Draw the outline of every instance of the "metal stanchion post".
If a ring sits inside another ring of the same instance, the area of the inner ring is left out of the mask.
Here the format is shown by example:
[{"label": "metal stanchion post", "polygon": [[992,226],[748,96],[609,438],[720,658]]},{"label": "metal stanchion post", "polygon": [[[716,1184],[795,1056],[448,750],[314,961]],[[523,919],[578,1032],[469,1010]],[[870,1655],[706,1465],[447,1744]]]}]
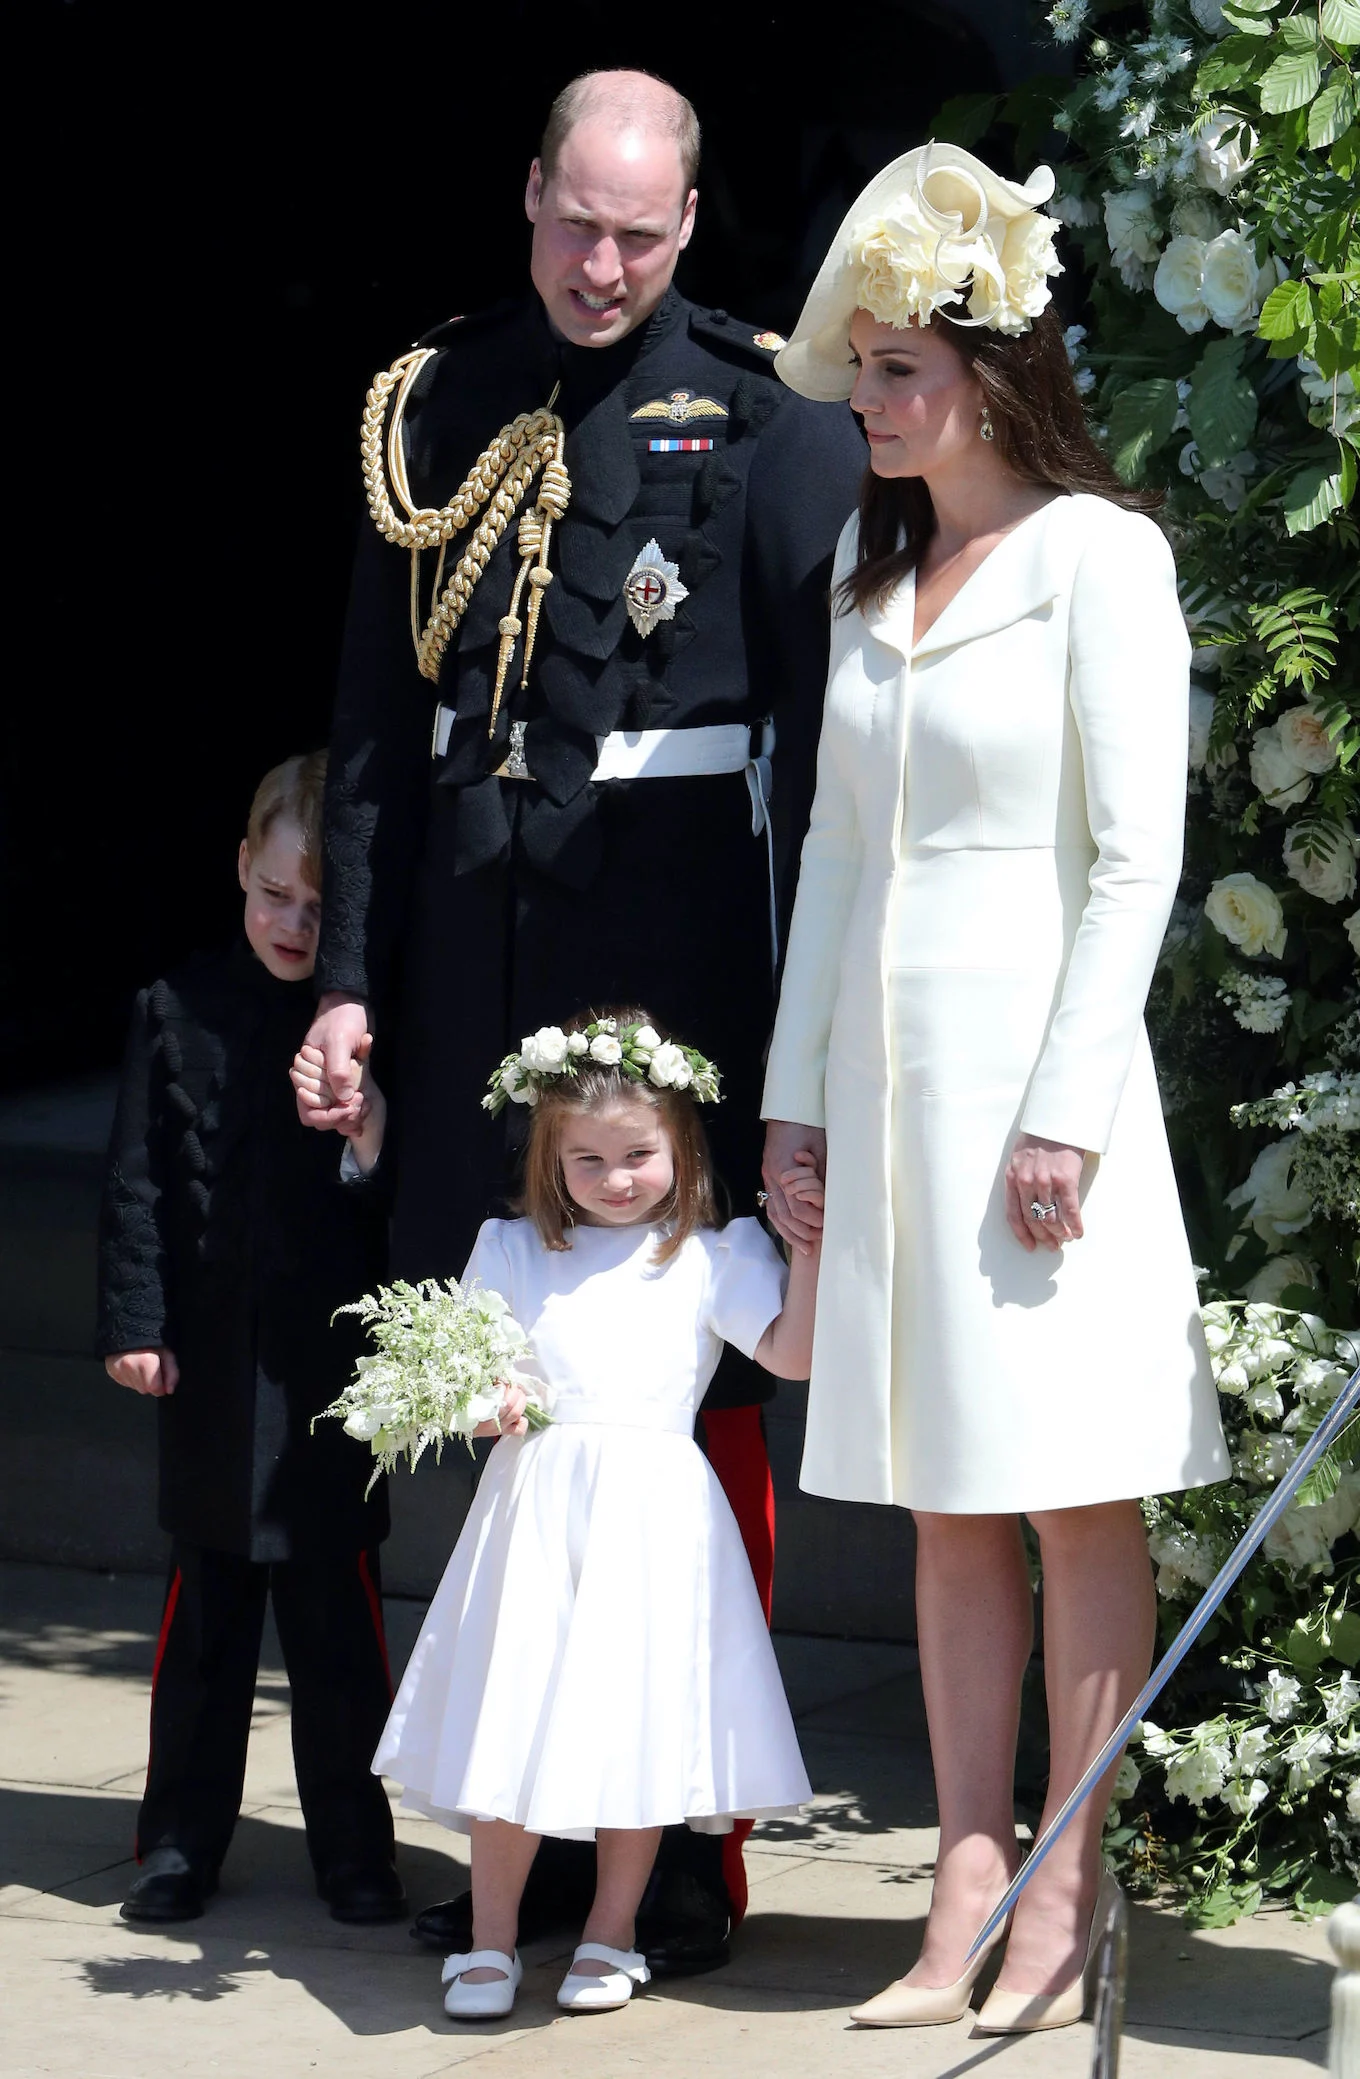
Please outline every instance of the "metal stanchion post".
[{"label": "metal stanchion post", "polygon": [[1119,1891],[1108,1911],[1098,1945],[1097,1983],[1094,2007],[1094,2037],[1089,2079],[1117,2079],[1127,1980],[1128,1915],[1126,1899]]}]

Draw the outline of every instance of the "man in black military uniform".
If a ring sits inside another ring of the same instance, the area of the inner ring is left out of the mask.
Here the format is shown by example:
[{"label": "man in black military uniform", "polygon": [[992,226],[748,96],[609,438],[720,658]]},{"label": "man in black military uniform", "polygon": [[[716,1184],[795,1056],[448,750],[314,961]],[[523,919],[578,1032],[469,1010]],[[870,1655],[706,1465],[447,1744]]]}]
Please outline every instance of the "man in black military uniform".
[{"label": "man in black military uniform", "polygon": [[[337,1094],[352,1086],[351,1060],[371,1023],[396,1050],[394,1268],[411,1277],[460,1270],[479,1224],[507,1190],[505,1129],[478,1108],[490,1070],[522,1036],[588,1005],[633,1002],[720,1061],[726,1099],[711,1128],[718,1170],[741,1211],[759,1184],[761,1060],[773,1012],[773,945],[808,814],[826,665],[830,561],[837,534],[856,500],[864,453],[853,420],[784,391],[771,367],[781,339],[681,299],[670,280],[695,219],[698,128],[688,102],[648,74],[601,73],[576,81],[557,98],[527,189],[535,296],[442,326],[376,381],[365,417],[364,464],[372,519],[359,548],[332,739],[318,1020],[312,1031]],[[745,1905],[739,1845],[667,1837],[638,1935],[654,1968],[723,1960],[728,1923]],[[729,1351],[702,1410],[703,1440],[736,1512],[768,1611],[774,1515],[755,1368]],[[468,1946],[465,1904],[421,1915],[417,1931],[448,1948]]]}]

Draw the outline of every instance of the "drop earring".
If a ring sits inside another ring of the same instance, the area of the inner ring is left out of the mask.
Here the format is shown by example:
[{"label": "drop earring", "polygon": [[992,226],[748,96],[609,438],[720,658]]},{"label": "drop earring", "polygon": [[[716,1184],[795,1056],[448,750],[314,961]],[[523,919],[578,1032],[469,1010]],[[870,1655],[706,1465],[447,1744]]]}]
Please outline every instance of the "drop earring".
[{"label": "drop earring", "polygon": [[981,414],[979,429],[980,438],[986,442],[992,442],[995,437],[995,433],[989,410],[985,405]]}]

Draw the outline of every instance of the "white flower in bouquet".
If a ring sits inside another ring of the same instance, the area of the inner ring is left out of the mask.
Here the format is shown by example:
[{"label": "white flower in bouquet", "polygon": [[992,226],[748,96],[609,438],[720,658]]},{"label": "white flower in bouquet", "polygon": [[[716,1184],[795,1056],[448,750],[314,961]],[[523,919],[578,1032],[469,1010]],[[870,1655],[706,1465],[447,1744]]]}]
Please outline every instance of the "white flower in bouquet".
[{"label": "white flower in bouquet", "polygon": [[1144,140],[1148,137],[1157,118],[1158,104],[1156,97],[1152,96],[1141,102],[1131,102],[1125,111],[1120,127],[1120,137],[1130,140]]},{"label": "white flower in bouquet", "polygon": [[1280,809],[1299,804],[1311,793],[1312,779],[1309,772],[1282,738],[1280,722],[1256,730],[1253,736],[1249,759],[1249,769],[1253,783],[1271,806]]},{"label": "white flower in bouquet", "polygon": [[1239,1736],[1236,1742],[1234,1760],[1236,1772],[1250,1776],[1261,1769],[1270,1757],[1273,1738],[1265,1726],[1248,1727]]},{"label": "white flower in bouquet", "polygon": [[1140,1740],[1148,1754],[1155,1759],[1165,1759],[1175,1755],[1179,1750],[1175,1738],[1151,1721],[1142,1720],[1134,1730],[1132,1737]]},{"label": "white flower in bouquet", "polygon": [[1240,117],[1228,113],[1215,118],[1199,132],[1196,142],[1196,169],[1198,178],[1204,187],[1220,195],[1227,195],[1241,179],[1251,164],[1257,145],[1256,135]]},{"label": "white flower in bouquet", "polygon": [[542,1384],[519,1368],[528,1358],[528,1339],[501,1294],[476,1286],[429,1279],[415,1285],[400,1280],[337,1310],[337,1315],[353,1314],[361,1320],[377,1352],[358,1358],[354,1379],[322,1415],[340,1418],[348,1435],[369,1443],[375,1462],[371,1484],[405,1455],[413,1469],[431,1445],[438,1459],[448,1438],[461,1436],[468,1444],[479,1425],[497,1420],[505,1386],[516,1385],[527,1394],[526,1416],[532,1429],[549,1423]]},{"label": "white flower in bouquet", "polygon": [[1152,196],[1146,188],[1140,187],[1105,192],[1102,198],[1106,234],[1114,263],[1121,269],[1129,262],[1141,267],[1157,262],[1161,251],[1161,232]]},{"label": "white flower in bouquet", "polygon": [[1284,1416],[1284,1404],[1282,1396],[1272,1377],[1267,1374],[1252,1381],[1243,1397],[1243,1403],[1247,1412],[1254,1418],[1278,1421]]},{"label": "white flower in bouquet", "polygon": [[1297,1286],[1317,1288],[1318,1266],[1309,1259],[1297,1254],[1280,1254],[1272,1256],[1243,1289],[1244,1297],[1250,1300],[1274,1302],[1290,1287]]},{"label": "white flower in bouquet", "polygon": [[1250,956],[1268,955],[1277,959],[1283,956],[1287,937],[1280,901],[1272,889],[1248,872],[1235,872],[1213,882],[1204,906],[1208,921],[1231,943]]},{"label": "white flower in bouquet", "polygon": [[1348,1670],[1334,1686],[1319,1689],[1326,1706],[1325,1715],[1327,1724],[1337,1726],[1344,1724],[1355,1712],[1360,1703],[1360,1684]]},{"label": "white flower in bouquet", "polygon": [[1330,770],[1338,761],[1338,744],[1329,734],[1321,716],[1311,704],[1305,702],[1289,709],[1281,716],[1275,726],[1281,746],[1302,772],[1318,775]]},{"label": "white flower in bouquet", "polygon": [[520,1054],[524,1067],[537,1072],[556,1073],[562,1068],[569,1051],[569,1042],[566,1033],[556,1026],[546,1026],[522,1040]]},{"label": "white flower in bouquet", "polygon": [[1199,1808],[1222,1791],[1231,1759],[1227,1740],[1211,1738],[1182,1750],[1167,1766],[1165,1777],[1167,1796],[1172,1799],[1183,1797]]},{"label": "white flower in bouquet", "polygon": [[1269,1795],[1269,1787],[1266,1781],[1258,1777],[1253,1778],[1233,1777],[1226,1782],[1222,1792],[1223,1803],[1237,1816],[1247,1816],[1265,1801]]},{"label": "white flower in bouquet", "polygon": [[1316,1728],[1297,1728],[1283,1757],[1288,1765],[1287,1792],[1292,1797],[1314,1787],[1327,1772],[1327,1762],[1333,1752],[1333,1741],[1328,1733]]},{"label": "white flower in bouquet", "polygon": [[616,1066],[623,1058],[623,1048],[616,1035],[609,1032],[600,1032],[590,1042],[589,1050],[590,1058],[606,1066]]},{"label": "white flower in bouquet", "polygon": [[1278,1670],[1271,1670],[1266,1680],[1258,1689],[1261,1706],[1267,1718],[1274,1724],[1288,1722],[1295,1714],[1301,1692],[1301,1684],[1297,1677],[1283,1674]]},{"label": "white flower in bouquet", "polygon": [[1235,1396],[1246,1394],[1251,1382],[1244,1364],[1239,1360],[1231,1360],[1217,1369],[1216,1382],[1219,1393]]},{"label": "white flower in bouquet", "polygon": [[1274,1247],[1281,1246],[1284,1239],[1307,1226],[1312,1215],[1312,1200],[1294,1177],[1298,1145],[1292,1137],[1271,1143],[1259,1152],[1245,1181],[1226,1197],[1226,1203],[1231,1209],[1246,1208],[1245,1224],[1249,1225],[1261,1240]]},{"label": "white flower in bouquet", "polygon": [[1210,313],[1203,299],[1204,260],[1207,248],[1205,240],[1183,234],[1171,239],[1159,259],[1153,279],[1153,292],[1159,304],[1177,319],[1183,330],[1192,333],[1200,332],[1209,320]]},{"label": "white flower in bouquet", "polygon": [[1206,1342],[1211,1354],[1215,1356],[1224,1349],[1237,1333],[1236,1320],[1229,1306],[1224,1302],[1219,1301],[1211,1303],[1202,1309],[1202,1321]]},{"label": "white flower in bouquet", "polygon": [[1357,883],[1355,834],[1350,825],[1343,825],[1326,856],[1318,849],[1309,850],[1304,840],[1297,831],[1291,830],[1284,841],[1283,858],[1286,871],[1307,893],[1330,904],[1338,904],[1354,895]]}]

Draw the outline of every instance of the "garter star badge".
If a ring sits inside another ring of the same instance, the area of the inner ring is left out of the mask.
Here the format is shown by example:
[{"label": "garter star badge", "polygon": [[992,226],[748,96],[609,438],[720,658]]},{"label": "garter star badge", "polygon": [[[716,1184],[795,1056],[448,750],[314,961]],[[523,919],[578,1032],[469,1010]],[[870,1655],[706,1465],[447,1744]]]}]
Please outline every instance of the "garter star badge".
[{"label": "garter star badge", "polygon": [[641,550],[623,584],[623,594],[630,620],[644,638],[651,634],[659,621],[673,619],[677,605],[689,596],[688,589],[679,582],[678,565],[664,557],[657,542],[653,539]]},{"label": "garter star badge", "polygon": [[630,414],[630,420],[639,421],[663,419],[674,425],[683,425],[696,419],[729,417],[727,408],[719,401],[710,397],[696,396],[692,389],[681,387],[668,392],[667,396],[646,402]]}]

